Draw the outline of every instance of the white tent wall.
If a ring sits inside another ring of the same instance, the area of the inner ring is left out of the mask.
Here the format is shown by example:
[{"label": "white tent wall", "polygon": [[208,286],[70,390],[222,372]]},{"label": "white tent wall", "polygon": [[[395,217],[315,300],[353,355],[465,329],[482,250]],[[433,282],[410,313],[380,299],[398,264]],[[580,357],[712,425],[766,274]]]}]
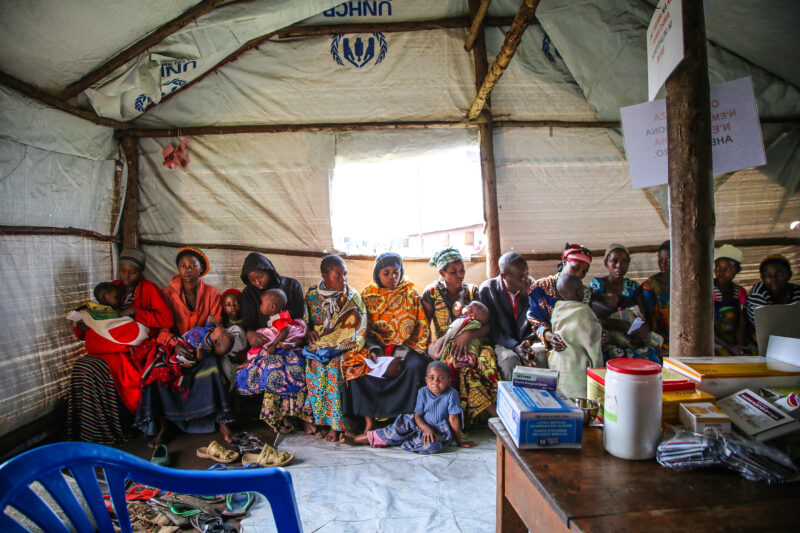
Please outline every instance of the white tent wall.
[{"label": "white tent wall", "polygon": [[95,284],[113,277],[112,242],[79,235],[46,235],[50,228],[75,228],[105,236],[113,235],[118,225],[121,196],[124,192],[124,174],[116,181],[116,161],[104,159],[116,154],[113,131],[32,102],[14,92],[2,89],[0,95],[4,111],[0,124],[0,224],[46,234],[0,234],[0,302],[0,320],[3,324],[0,336],[0,436],[52,411],[58,400],[64,398],[72,363],[84,350],[64,318],[69,310],[88,298]]}]

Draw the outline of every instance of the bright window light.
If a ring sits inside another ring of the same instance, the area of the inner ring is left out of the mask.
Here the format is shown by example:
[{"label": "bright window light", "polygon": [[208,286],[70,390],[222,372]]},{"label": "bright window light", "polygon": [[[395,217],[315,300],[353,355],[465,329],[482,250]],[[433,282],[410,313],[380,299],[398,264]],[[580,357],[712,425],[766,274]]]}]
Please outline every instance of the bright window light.
[{"label": "bright window light", "polygon": [[467,146],[425,155],[392,160],[350,162],[337,164],[334,170],[331,189],[331,207],[333,242],[336,249],[351,254],[375,255],[387,251],[394,251],[406,257],[425,257],[447,246],[458,248],[466,257],[482,252],[486,239],[483,226],[483,193],[478,146]]}]

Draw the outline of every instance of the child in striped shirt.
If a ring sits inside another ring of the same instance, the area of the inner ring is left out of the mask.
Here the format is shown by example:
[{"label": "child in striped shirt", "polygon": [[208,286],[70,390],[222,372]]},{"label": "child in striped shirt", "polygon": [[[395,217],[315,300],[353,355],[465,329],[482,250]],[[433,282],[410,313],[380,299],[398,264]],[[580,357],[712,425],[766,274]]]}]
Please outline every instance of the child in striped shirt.
[{"label": "child in striped shirt", "polygon": [[445,450],[454,439],[459,447],[471,447],[476,444],[471,441],[463,441],[461,433],[462,411],[457,391],[449,386],[450,374],[448,365],[441,361],[433,361],[428,366],[426,372],[426,386],[418,391],[414,414],[404,414],[399,416],[391,426],[367,432],[354,438],[352,442],[358,444],[368,444],[373,447],[400,446],[405,450],[425,454],[439,453]]}]

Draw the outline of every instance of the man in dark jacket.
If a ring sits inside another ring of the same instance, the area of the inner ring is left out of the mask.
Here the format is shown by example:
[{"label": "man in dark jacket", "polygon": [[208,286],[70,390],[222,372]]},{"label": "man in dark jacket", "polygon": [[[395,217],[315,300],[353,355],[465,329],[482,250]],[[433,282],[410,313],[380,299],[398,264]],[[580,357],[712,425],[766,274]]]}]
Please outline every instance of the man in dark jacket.
[{"label": "man in dark jacket", "polygon": [[481,302],[490,309],[490,332],[495,348],[499,370],[503,380],[510,380],[514,368],[528,357],[529,343],[523,339],[530,333],[526,313],[529,307],[528,288],[533,280],[529,275],[529,268],[525,259],[517,252],[509,252],[500,257],[499,262],[500,276],[484,281],[480,286],[478,296]]}]

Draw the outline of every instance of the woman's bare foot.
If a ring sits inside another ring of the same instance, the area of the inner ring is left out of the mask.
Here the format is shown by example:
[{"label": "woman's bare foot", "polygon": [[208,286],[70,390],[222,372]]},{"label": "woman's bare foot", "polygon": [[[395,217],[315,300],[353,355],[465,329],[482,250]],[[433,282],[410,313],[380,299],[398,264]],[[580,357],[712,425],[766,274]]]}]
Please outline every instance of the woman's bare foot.
[{"label": "woman's bare foot", "polygon": [[363,433],[364,435],[370,431],[374,430],[375,423],[375,419],[371,417],[365,417],[365,428]]},{"label": "woman's bare foot", "polygon": [[340,441],[341,432],[336,430],[330,429],[325,436],[325,440],[329,442],[336,442]]},{"label": "woman's bare foot", "polygon": [[316,438],[321,439],[323,439],[326,435],[326,428],[329,426],[325,426],[317,425],[315,434],[314,434]]},{"label": "woman's bare foot", "polygon": [[149,440],[147,444],[149,448],[154,449],[158,447],[162,444],[166,444],[170,436],[169,427],[168,423],[164,419],[161,422],[161,427],[159,432],[153,439]]},{"label": "woman's bare foot", "polygon": [[317,430],[317,428],[315,424],[305,421],[304,422],[304,434],[306,435],[310,435],[314,434]]},{"label": "woman's bare foot", "polygon": [[369,443],[367,432],[357,436],[354,436],[343,431],[340,435],[340,442],[341,442],[353,445],[368,445]]},{"label": "woman's bare foot", "polygon": [[223,422],[219,422],[219,429],[222,436],[225,441],[229,443],[233,441],[233,434],[227,424]]}]

